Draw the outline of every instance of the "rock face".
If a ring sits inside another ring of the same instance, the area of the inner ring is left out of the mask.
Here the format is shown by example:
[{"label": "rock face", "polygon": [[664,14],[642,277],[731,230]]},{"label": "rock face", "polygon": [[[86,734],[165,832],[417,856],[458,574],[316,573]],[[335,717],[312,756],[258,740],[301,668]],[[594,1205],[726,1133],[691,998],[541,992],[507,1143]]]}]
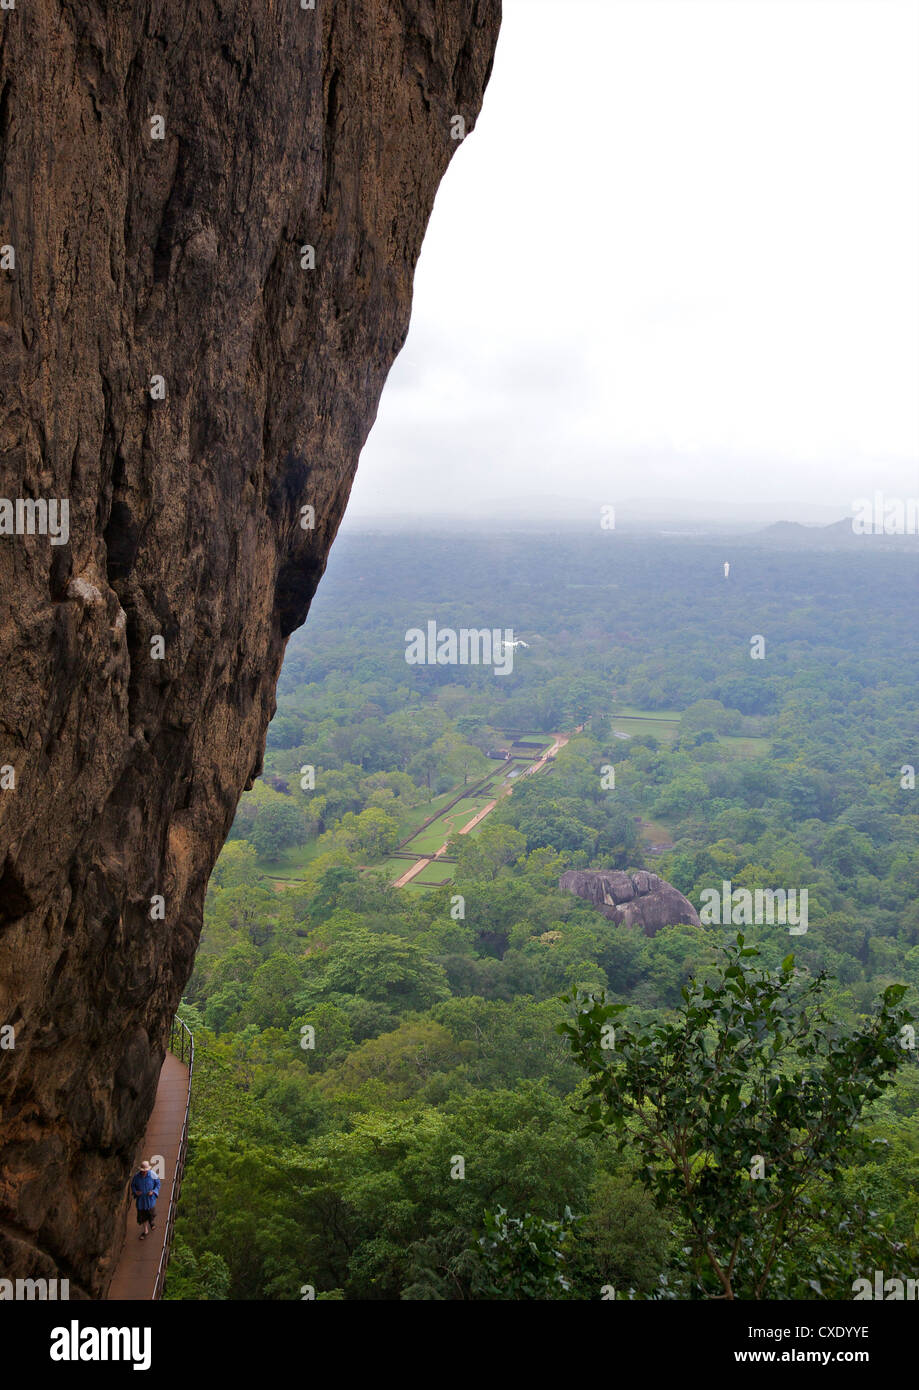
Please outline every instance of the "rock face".
[{"label": "rock face", "polygon": [[608,920],[627,925],[639,925],[647,936],[652,937],[664,926],[681,924],[700,925],[700,919],[695,909],[685,896],[656,874],[642,870],[631,874],[615,870],[571,870],[560,876],[559,887],[591,902]]},{"label": "rock face", "polygon": [[[30,0],[0,14],[0,500],[0,619],[0,1025],[15,1026],[15,1046],[0,1050],[0,1275],[69,1277],[72,1297],[101,1297],[110,1279],[115,1222],[128,1170],[150,1112],[170,1022],[193,964],[206,883],[243,791],[259,770],[286,638],[303,621],[328,557],[387,372],[407,333],[413,272],[437,187],[463,132],[472,130],[492,64],[501,0],[319,0],[311,11],[291,0],[211,5],[195,0]],[[45,535],[39,502],[60,504]]]}]

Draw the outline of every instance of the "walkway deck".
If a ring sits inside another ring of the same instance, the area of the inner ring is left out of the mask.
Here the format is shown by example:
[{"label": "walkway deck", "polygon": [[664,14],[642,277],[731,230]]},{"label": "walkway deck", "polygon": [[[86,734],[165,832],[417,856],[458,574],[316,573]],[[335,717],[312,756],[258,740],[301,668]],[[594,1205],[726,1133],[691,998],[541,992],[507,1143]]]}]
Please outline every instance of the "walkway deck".
[{"label": "walkway deck", "polygon": [[157,1223],[154,1233],[140,1241],[133,1198],[128,1213],[125,1240],[108,1293],[108,1300],[149,1300],[153,1297],[159,1263],[167,1233],[167,1213],[178,1161],[188,1093],[188,1068],[171,1052],[167,1051],[159,1081],[155,1103],[142,1144],[136,1156],[135,1172],[142,1159],[159,1155],[163,1158],[161,1187],[157,1207]]}]

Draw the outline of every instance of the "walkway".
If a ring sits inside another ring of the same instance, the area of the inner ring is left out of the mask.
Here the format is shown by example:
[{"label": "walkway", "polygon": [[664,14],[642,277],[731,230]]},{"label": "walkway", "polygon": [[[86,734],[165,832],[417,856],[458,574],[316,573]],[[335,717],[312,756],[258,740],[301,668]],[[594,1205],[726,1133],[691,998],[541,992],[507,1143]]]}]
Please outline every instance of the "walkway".
[{"label": "walkway", "polygon": [[140,1240],[133,1197],[128,1212],[125,1239],[107,1297],[111,1300],[149,1300],[154,1297],[158,1270],[167,1234],[167,1215],[179,1156],[189,1088],[189,1069],[171,1051],[167,1051],[159,1080],[155,1103],[142,1144],[137,1153],[134,1168],[135,1172],[143,1158],[151,1160],[155,1154],[163,1159],[157,1170],[163,1174],[157,1206],[156,1229],[144,1240]]}]

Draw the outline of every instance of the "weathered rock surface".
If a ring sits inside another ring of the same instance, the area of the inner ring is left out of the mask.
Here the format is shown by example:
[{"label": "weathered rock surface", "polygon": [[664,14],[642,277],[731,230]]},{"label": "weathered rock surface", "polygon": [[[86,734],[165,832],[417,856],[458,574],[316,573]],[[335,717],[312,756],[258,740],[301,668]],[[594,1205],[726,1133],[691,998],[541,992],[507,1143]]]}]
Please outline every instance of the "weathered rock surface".
[{"label": "weathered rock surface", "polygon": [[[16,258],[0,276],[0,499],[69,499],[69,538],[0,533],[0,770],[0,853],[0,1024],[15,1024],[15,1048],[0,1051],[0,1275],[70,1277],[72,1297],[103,1295],[110,1275],[114,1225],[128,1169],[152,1105],[169,1025],[193,964],[207,879],[243,790],[258,772],[287,635],[303,621],[327,559],[387,372],[407,333],[413,272],[437,186],[456,147],[454,116],[472,130],[492,64],[501,0],[320,0],[311,12],[293,0],[205,5],[198,0],[30,0],[0,14],[0,241]],[[164,897],[165,921],[150,920],[153,895]],[[301,268],[301,246],[315,247],[315,269]],[[150,394],[152,377],[164,378],[165,400]]]},{"label": "weathered rock surface", "polygon": [[559,880],[559,887],[591,902],[608,920],[627,925],[639,925],[647,936],[654,936],[663,926],[683,924],[700,925],[700,919],[695,909],[685,896],[656,874],[642,870],[631,874],[615,870],[568,870]]}]

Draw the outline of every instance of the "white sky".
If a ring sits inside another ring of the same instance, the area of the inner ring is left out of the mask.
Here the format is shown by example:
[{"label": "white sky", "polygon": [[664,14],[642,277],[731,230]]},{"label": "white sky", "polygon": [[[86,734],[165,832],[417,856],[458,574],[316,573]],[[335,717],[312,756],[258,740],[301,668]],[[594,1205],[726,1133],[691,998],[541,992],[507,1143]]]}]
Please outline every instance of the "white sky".
[{"label": "white sky", "polygon": [[769,505],[788,515],[790,504],[828,503],[839,516],[874,487],[905,496],[919,493],[919,11],[916,0],[507,0],[494,71],[477,129],[459,149],[440,189],[419,264],[410,337],[389,378],[353,493],[353,513],[457,513],[487,499],[568,495],[603,503],[659,496]]}]

